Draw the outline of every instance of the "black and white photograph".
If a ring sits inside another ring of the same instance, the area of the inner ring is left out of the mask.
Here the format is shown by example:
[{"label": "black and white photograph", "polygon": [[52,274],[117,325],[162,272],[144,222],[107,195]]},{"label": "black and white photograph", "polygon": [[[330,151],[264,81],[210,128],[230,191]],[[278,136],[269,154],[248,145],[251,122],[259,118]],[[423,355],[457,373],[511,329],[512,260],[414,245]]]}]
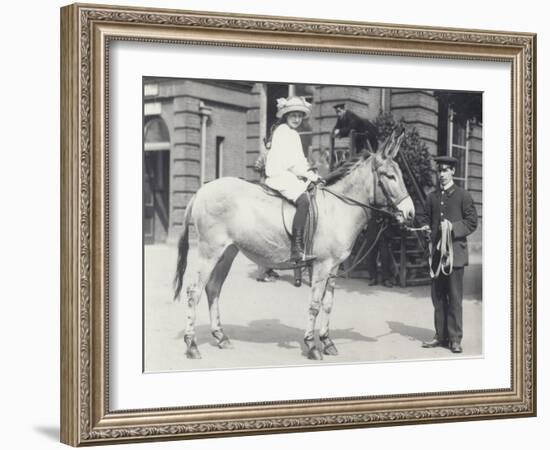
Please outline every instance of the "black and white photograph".
[{"label": "black and white photograph", "polygon": [[3,10],[2,131],[2,327],[2,448],[10,450],[57,450],[72,447],[154,450],[402,450],[543,449],[550,429],[550,327],[550,285],[546,284],[550,238],[543,225],[549,215],[550,169],[550,31],[546,3],[532,0],[499,3],[474,1],[315,2],[236,0],[102,0],[90,3],[33,0],[5,3]]},{"label": "black and white photograph", "polygon": [[458,358],[483,358],[483,93],[469,91],[213,79],[149,77],[143,77],[143,229],[143,370],[147,373],[203,370],[381,362],[424,361]]}]

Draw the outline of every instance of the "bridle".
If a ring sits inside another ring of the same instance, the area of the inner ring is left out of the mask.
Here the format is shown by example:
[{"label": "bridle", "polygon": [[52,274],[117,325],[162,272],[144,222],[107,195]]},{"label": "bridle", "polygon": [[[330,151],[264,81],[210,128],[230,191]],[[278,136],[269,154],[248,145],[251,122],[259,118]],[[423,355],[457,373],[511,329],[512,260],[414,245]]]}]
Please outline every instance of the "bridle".
[{"label": "bridle", "polygon": [[[382,165],[382,164],[375,165],[376,159],[373,154],[373,161],[371,165],[373,177],[373,205],[360,202],[345,195],[337,193],[326,187],[322,187],[322,190],[327,192],[338,198],[346,204],[360,207],[365,210],[372,210],[397,220],[401,216],[402,218],[402,213],[397,206],[399,204],[409,196],[408,191],[396,201],[393,200],[387,188],[382,181],[382,177],[387,175],[379,173],[378,170]],[[385,199],[386,203],[384,204],[378,204],[376,195],[377,187],[379,187]]]},{"label": "bridle", "polygon": [[386,203],[385,205],[379,205],[389,209],[393,215],[398,215],[402,214],[399,210],[397,206],[410,195],[405,191],[404,195],[397,200],[394,201],[389,193],[387,188],[382,181],[382,177],[390,177],[384,173],[379,173],[379,169],[382,165],[382,163],[376,164],[377,161],[375,157],[371,165],[373,177],[373,201],[374,205],[378,205],[377,198],[377,191],[376,186],[379,187],[385,199]]},{"label": "bridle", "polygon": [[[365,211],[370,210],[375,211],[391,219],[397,220],[398,218],[403,216],[402,212],[396,206],[409,196],[408,192],[396,202],[391,197],[386,187],[382,181],[382,175],[378,171],[382,164],[376,165],[373,163],[377,160],[375,158],[372,163],[373,183],[373,201],[374,205],[363,203],[344,195],[335,192],[326,187],[321,187],[322,190],[331,194],[345,203],[349,205],[361,207]],[[384,231],[388,228],[389,224],[386,220],[380,228],[374,240],[371,245],[367,250],[360,258],[355,260],[346,270],[337,275],[331,275],[331,278],[343,277],[352,271],[364,261],[375,247]],[[376,186],[378,186],[384,195],[387,204],[383,205],[376,204]],[[403,222],[403,227],[409,228]],[[362,246],[359,255],[363,248]]]}]

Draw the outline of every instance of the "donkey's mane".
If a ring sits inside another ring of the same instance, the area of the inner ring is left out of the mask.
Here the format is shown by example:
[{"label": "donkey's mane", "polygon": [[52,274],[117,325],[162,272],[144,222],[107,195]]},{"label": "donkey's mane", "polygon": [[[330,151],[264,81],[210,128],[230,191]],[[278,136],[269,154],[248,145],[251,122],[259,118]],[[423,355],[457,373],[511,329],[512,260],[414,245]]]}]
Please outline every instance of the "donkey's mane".
[{"label": "donkey's mane", "polygon": [[369,158],[371,155],[367,153],[367,154],[355,157],[341,163],[342,164],[328,174],[325,178],[326,182],[326,186],[331,186],[335,184],[344,178],[352,172],[359,166],[361,162]]}]

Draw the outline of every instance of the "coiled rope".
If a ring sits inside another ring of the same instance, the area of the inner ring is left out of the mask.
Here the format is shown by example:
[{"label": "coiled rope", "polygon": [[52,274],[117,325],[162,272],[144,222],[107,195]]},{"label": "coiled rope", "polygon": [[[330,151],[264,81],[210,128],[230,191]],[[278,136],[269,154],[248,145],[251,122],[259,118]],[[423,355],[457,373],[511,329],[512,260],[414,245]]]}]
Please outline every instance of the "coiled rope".
[{"label": "coiled rope", "polygon": [[441,273],[447,276],[451,274],[453,269],[454,255],[452,241],[452,224],[447,220],[443,220],[441,223],[441,237],[435,248],[440,251],[440,258],[435,272],[433,271],[432,260],[432,244],[431,239],[429,245],[429,260],[430,274],[431,278],[436,278]]}]

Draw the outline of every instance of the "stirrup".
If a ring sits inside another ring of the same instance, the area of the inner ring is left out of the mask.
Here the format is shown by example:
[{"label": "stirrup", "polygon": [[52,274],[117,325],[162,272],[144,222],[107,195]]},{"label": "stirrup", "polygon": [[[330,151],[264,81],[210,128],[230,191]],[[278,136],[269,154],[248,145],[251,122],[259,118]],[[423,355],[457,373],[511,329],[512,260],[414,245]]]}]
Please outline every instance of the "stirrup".
[{"label": "stirrup", "polygon": [[291,257],[290,257],[286,260],[278,265],[277,267],[282,270],[291,270],[311,266],[311,263],[317,258],[312,256],[310,259],[299,259],[297,260]]},{"label": "stirrup", "polygon": [[295,256],[297,255],[293,256],[291,254],[290,261],[297,265],[306,265],[316,259],[316,256],[310,255],[305,254],[304,252],[299,252],[302,254]]}]

